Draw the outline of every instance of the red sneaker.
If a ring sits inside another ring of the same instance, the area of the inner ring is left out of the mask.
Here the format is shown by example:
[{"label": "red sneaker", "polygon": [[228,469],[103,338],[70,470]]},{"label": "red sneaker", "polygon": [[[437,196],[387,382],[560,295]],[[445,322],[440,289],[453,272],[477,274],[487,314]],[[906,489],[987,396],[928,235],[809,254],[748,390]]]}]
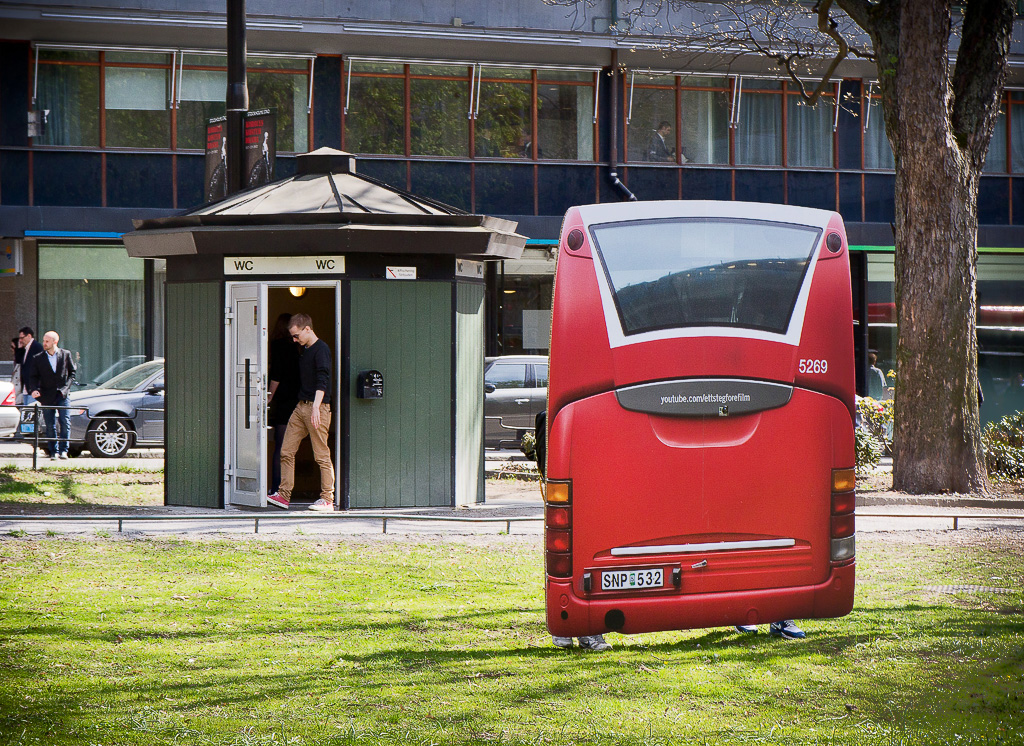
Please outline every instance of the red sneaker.
[{"label": "red sneaker", "polygon": [[287,510],[289,507],[290,502],[288,498],[282,496],[277,492],[267,496],[267,501],[269,504],[282,509]]}]

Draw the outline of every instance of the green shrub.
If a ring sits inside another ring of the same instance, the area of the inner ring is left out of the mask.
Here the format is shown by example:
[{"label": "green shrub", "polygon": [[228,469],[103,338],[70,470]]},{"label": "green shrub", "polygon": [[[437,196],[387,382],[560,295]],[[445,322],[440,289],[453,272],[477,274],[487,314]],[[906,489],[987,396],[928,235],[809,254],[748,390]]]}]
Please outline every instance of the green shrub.
[{"label": "green shrub", "polygon": [[894,400],[884,400],[880,401],[869,397],[858,399],[857,408],[862,420],[862,426],[877,440],[881,443],[885,451],[891,454],[892,450]]},{"label": "green shrub", "polygon": [[878,464],[885,450],[884,444],[877,438],[862,427],[857,427],[855,433],[856,471],[861,472],[873,468]]},{"label": "green shrub", "polygon": [[1006,478],[1024,478],[1024,413],[1018,411],[986,426],[982,436],[987,469],[990,476]]},{"label": "green shrub", "polygon": [[528,459],[536,461],[537,460],[536,451],[536,438],[535,433],[529,431],[523,434],[520,444],[520,449]]}]

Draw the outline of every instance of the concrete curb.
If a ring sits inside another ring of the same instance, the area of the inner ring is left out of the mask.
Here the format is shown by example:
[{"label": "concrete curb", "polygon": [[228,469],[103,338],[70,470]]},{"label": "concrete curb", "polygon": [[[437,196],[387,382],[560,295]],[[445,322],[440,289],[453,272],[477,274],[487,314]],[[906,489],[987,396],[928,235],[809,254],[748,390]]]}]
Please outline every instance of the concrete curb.
[{"label": "concrete curb", "polygon": [[927,496],[905,495],[896,492],[894,496],[876,495],[856,495],[856,507],[894,506],[911,507],[972,508],[980,508],[994,510],[1024,510],[1024,500],[991,499],[965,496]]}]

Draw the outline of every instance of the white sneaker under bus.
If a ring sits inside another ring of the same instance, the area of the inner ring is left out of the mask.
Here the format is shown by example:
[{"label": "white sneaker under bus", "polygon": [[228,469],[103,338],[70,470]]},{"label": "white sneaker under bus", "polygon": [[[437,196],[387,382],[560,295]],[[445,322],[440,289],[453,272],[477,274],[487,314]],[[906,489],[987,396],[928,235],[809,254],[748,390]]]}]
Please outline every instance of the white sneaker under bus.
[{"label": "white sneaker under bus", "polygon": [[610,650],[612,646],[604,640],[603,635],[599,634],[598,635],[578,637],[580,649],[598,652]]},{"label": "white sneaker under bus", "polygon": [[324,498],[320,498],[309,507],[310,510],[320,512],[334,512],[334,505],[332,501],[329,501]]}]

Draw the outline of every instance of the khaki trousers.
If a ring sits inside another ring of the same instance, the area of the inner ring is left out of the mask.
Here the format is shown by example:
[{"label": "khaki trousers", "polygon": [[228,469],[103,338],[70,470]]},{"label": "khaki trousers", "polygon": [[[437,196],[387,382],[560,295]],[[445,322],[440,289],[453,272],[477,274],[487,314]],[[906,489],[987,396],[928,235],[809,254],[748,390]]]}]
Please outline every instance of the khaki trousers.
[{"label": "khaki trousers", "polygon": [[310,439],[315,461],[319,465],[321,474],[321,498],[334,502],[335,475],[328,445],[328,436],[331,419],[330,404],[320,404],[320,428],[314,428],[311,419],[313,405],[308,402],[300,402],[292,413],[287,424],[280,455],[281,471],[281,482],[279,492],[283,498],[289,499],[294,486],[295,456],[303,439],[308,435]]}]

